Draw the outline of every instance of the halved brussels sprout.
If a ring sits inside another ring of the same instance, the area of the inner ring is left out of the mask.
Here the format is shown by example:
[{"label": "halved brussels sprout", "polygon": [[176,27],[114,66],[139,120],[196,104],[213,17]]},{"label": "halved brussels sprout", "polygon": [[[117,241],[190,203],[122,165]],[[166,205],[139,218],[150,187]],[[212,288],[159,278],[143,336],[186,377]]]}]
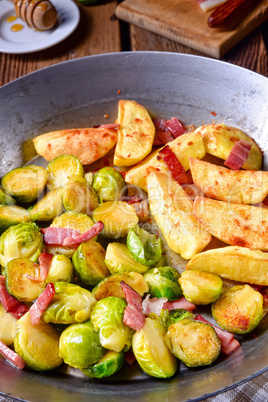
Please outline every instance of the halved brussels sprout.
[{"label": "halved brussels sprout", "polygon": [[105,263],[111,274],[118,274],[116,273],[122,274],[126,272],[137,272],[143,275],[149,268],[148,266],[141,264],[133,258],[127,246],[120,243],[114,242],[108,244],[106,251],[105,259]]},{"label": "halved brussels sprout", "polygon": [[177,360],[170,351],[165,342],[164,339],[166,332],[165,328],[156,320],[147,317],[144,327],[140,330],[135,332],[132,343],[133,352],[142,370],[148,375],[159,378],[167,378],[171,377],[177,372],[178,362]]},{"label": "halved brussels sprout", "polygon": [[75,181],[69,181],[63,188],[63,205],[66,211],[71,211],[79,213],[91,214],[94,209],[98,207],[98,198],[95,192],[92,187],[86,185]]},{"label": "halved brussels sprout", "polygon": [[119,200],[122,195],[122,192],[125,186],[125,182],[120,172],[111,167],[105,167],[100,169],[94,174],[93,179],[93,187],[97,193],[101,202]]},{"label": "halved brussels sprout", "polygon": [[[54,218],[51,224],[52,227],[56,227],[67,228],[77,230],[82,234],[88,230],[94,225],[94,221],[87,215],[82,213],[66,212],[61,215]],[[75,249],[73,247],[57,246],[48,246],[47,249],[49,253],[56,254],[62,254],[68,257],[72,257],[74,253]],[[96,240],[97,236],[92,239]]]},{"label": "halved brussels sprout", "polygon": [[152,265],[156,263],[160,258],[162,254],[162,250],[161,239],[156,236],[157,235],[151,234],[137,225],[135,225],[129,232],[127,236],[127,245],[133,257],[140,263],[146,265]]},{"label": "halved brussels sprout", "polygon": [[29,203],[37,199],[44,189],[47,181],[47,171],[43,167],[34,165],[29,165],[27,166],[20,167],[12,170],[5,175],[2,180],[2,185],[5,192],[15,198],[18,202],[25,203]]},{"label": "halved brussels sprout", "polygon": [[227,291],[221,294],[220,298],[212,305],[212,315],[216,322],[224,329],[230,332],[240,334],[251,332],[259,323],[263,317],[263,297],[261,293],[255,290],[251,286],[247,285],[237,285],[231,288]]},{"label": "halved brussels sprout", "polygon": [[95,305],[92,310],[91,316],[91,320],[93,327],[95,331],[99,331],[100,341],[103,347],[118,352],[122,350],[126,351],[130,348],[131,344],[132,336],[134,332],[130,327],[123,323],[124,311],[127,305],[125,300],[121,298],[117,297],[108,297],[98,301]]},{"label": "halved brussels sprout", "polygon": [[62,188],[58,188],[49,192],[39,201],[32,207],[29,208],[30,217],[34,221],[38,220],[39,221],[49,221],[61,214],[63,210],[62,197]]},{"label": "halved brussels sprout", "polygon": [[110,273],[107,268],[104,261],[105,257],[105,250],[101,244],[91,239],[85,242],[81,243],[75,252],[72,258],[73,263],[75,271],[79,279],[86,284],[94,286],[100,282],[104,278],[109,277]]},{"label": "halved brussels sprout", "polygon": [[3,343],[7,345],[11,345],[14,343],[14,339],[16,334],[17,324],[17,319],[11,315],[12,314],[6,312],[6,310],[2,304],[0,304],[0,339]]},{"label": "halved brussels sprout", "polygon": [[69,326],[61,333],[59,345],[59,354],[63,359],[65,363],[73,367],[78,368],[86,368],[97,362],[105,353],[106,351],[100,343],[99,338],[99,334],[93,330],[92,322],[87,321],[82,323],[73,324]]},{"label": "halved brussels sprout", "polygon": [[123,274],[117,274],[111,275],[98,283],[98,285],[93,288],[92,291],[93,296],[98,300],[111,296],[125,298],[125,296],[120,283],[122,281],[126,282],[129,286],[142,296],[150,290],[145,280],[142,275],[136,272],[127,272]]},{"label": "halved brussels sprout", "polygon": [[162,267],[152,268],[144,274],[144,278],[148,284],[149,288],[149,292],[152,297],[158,297],[156,298],[165,297],[169,300],[175,300],[181,298],[182,294],[181,288],[178,282],[180,275],[178,271],[174,268],[166,266],[168,267]]},{"label": "halved brussels sprout", "polygon": [[88,367],[81,370],[87,377],[92,378],[100,378],[109,377],[113,375],[120,370],[124,362],[125,355],[123,351],[119,352],[111,351],[113,350],[108,350],[105,354],[98,362],[93,365]]},{"label": "halved brussels sprout", "polygon": [[104,228],[101,234],[105,237],[114,238],[122,237],[126,236],[131,228],[137,224],[139,220],[135,212],[135,208],[123,201],[109,201],[105,202],[93,211],[92,217],[95,222],[100,221],[104,222]]},{"label": "halved brussels sprout", "polygon": [[17,322],[17,333],[14,342],[14,346],[15,352],[23,358],[28,367],[34,370],[41,371],[51,370],[61,365],[63,360],[59,356],[59,332],[51,326],[41,321],[36,325],[32,325],[29,313],[27,311]]},{"label": "halved brussels sprout", "polygon": [[27,275],[38,278],[40,273],[39,265],[27,258],[17,258],[9,261],[6,267],[4,272],[6,280],[5,282],[8,292],[20,301],[27,302],[33,301],[44,291],[45,287],[45,281],[39,283],[30,280]]},{"label": "halved brussels sprout", "polygon": [[221,350],[221,343],[214,329],[211,325],[202,322],[187,318],[185,318],[169,326],[168,330],[165,336],[165,341],[172,353],[177,357],[186,365],[189,367],[195,367],[209,365],[215,361],[219,355]]},{"label": "halved brussels sprout", "polygon": [[170,325],[171,325],[185,318],[194,318],[194,315],[190,312],[186,310],[182,309],[176,309],[170,310],[166,309],[162,309],[159,316],[155,315],[156,317],[165,328],[168,329]]},{"label": "halved brussels sprout", "polygon": [[16,225],[23,222],[30,222],[31,218],[29,212],[24,208],[14,205],[0,205],[0,233],[2,233],[6,230],[11,226]]},{"label": "halved brussels sprout", "polygon": [[64,186],[69,180],[75,178],[73,177],[83,178],[84,174],[84,170],[82,165],[78,158],[73,155],[69,154],[64,154],[66,155],[61,155],[55,158],[49,162],[47,166],[48,178],[47,185],[49,189],[54,189],[58,187]]},{"label": "halved brussels sprout", "polygon": [[65,324],[81,323],[87,321],[90,317],[91,310],[96,301],[91,292],[77,285],[69,283],[63,282],[54,283],[55,290],[55,294],[52,299],[49,305],[44,312],[42,316],[43,319],[46,323]]},{"label": "halved brussels sprout", "polygon": [[204,305],[212,303],[216,301],[219,297],[221,293],[222,289],[222,282],[221,278],[217,275],[203,271],[194,270],[196,271],[187,270],[182,273],[179,279],[179,283],[182,289],[183,294],[188,301],[198,305]]},{"label": "halved brussels sprout", "polygon": [[46,283],[54,283],[59,281],[68,282],[72,282],[74,278],[74,271],[72,263],[70,259],[64,255],[54,255],[52,259],[52,260],[46,280]]},{"label": "halved brussels sprout", "polygon": [[10,196],[7,194],[0,188],[0,204],[3,205],[12,205],[16,203],[14,199]]},{"label": "halved brussels sprout", "polygon": [[38,226],[34,223],[27,222],[12,226],[9,228],[1,235],[0,240],[0,263],[2,267],[6,267],[7,263],[13,259],[18,258],[28,258],[32,261],[37,262],[39,256],[44,248],[43,238]]}]

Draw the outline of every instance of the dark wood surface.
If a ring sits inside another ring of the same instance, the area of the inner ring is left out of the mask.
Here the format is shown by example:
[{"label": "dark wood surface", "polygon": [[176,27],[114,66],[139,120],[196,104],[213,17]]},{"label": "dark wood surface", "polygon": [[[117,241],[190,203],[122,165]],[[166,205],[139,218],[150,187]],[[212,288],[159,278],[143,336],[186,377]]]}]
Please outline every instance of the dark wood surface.
[{"label": "dark wood surface", "polygon": [[[26,74],[44,67],[68,60],[90,55],[113,52],[149,50],[154,51],[164,51],[186,53],[202,55],[201,53],[143,29],[137,27],[118,20],[114,16],[115,9],[117,5],[117,1],[111,0],[95,6],[85,6],[78,3],[81,15],[81,19],[78,27],[72,35],[57,45],[45,50],[33,53],[17,55],[0,53],[0,85],[3,85],[13,80]],[[268,30],[268,22],[266,22],[247,37],[224,56],[222,60],[250,69],[263,75],[268,76],[268,48],[267,44]]]}]

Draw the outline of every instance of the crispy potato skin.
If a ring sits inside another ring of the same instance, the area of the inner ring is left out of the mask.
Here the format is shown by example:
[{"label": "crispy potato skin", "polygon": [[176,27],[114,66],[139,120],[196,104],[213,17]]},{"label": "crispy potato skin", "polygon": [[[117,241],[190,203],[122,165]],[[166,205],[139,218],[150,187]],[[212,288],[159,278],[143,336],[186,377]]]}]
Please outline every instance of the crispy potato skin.
[{"label": "crispy potato skin", "polygon": [[256,171],[232,170],[204,161],[193,158],[190,158],[190,168],[193,180],[196,186],[208,197],[219,200],[233,202],[231,203],[253,204],[262,202],[268,193],[268,172],[262,171]]},{"label": "crispy potato skin", "polygon": [[262,155],[261,151],[253,139],[246,134],[238,128],[226,126],[225,124],[211,124],[209,125],[198,127],[196,131],[202,135],[206,149],[206,152],[210,154],[225,160],[227,159],[236,141],[243,139],[248,141],[252,143],[252,147],[250,151],[249,156],[247,160],[243,166],[243,169],[250,170],[260,170],[262,163]]},{"label": "crispy potato skin", "polygon": [[256,207],[254,206],[230,203],[223,201],[219,201],[208,198],[197,196],[193,205],[193,214],[198,221],[204,226],[209,233],[225,243],[235,246],[247,247],[251,249],[268,251],[268,209]]},{"label": "crispy potato skin", "polygon": [[170,249],[180,254],[185,259],[190,259],[193,255],[202,250],[211,240],[211,236],[198,222],[192,214],[192,202],[190,198],[176,181],[169,176],[156,171],[150,174],[147,179],[149,203],[151,212],[167,242]]},{"label": "crispy potato skin", "polygon": [[71,129],[56,131],[44,134],[34,138],[33,140],[36,151],[39,155],[43,156],[46,160],[50,161],[56,157],[63,154],[72,154],[78,158],[83,165],[91,164],[106,154],[111,149],[112,149],[117,141],[117,131],[113,129],[101,128],[80,128],[76,129]]},{"label": "crispy potato skin", "polygon": [[240,282],[244,282],[259,285],[268,286],[268,254],[264,252],[253,250],[243,247],[228,246],[228,247],[219,248],[206,251],[194,256],[186,265],[186,270],[196,270],[210,272],[218,275],[224,278]]}]

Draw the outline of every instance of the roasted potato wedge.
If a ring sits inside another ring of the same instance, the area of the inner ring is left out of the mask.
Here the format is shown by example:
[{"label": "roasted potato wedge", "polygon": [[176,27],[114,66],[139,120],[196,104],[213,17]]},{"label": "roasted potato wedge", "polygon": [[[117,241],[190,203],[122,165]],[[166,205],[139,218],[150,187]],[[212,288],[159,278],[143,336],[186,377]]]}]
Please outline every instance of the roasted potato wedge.
[{"label": "roasted potato wedge", "polygon": [[83,165],[91,164],[106,154],[109,150],[113,148],[117,140],[117,132],[115,129],[99,128],[79,128],[77,129],[69,129],[51,132],[35,137],[33,140],[34,145],[37,153],[43,157],[48,161],[50,161],[60,155],[65,154],[71,154],[77,157]]},{"label": "roasted potato wedge", "polygon": [[219,275],[224,278],[231,280],[266,286],[268,286],[268,254],[258,250],[251,250],[245,247],[230,246],[206,251],[194,256],[186,265],[186,270],[193,270],[204,271]]},{"label": "roasted potato wedge", "polygon": [[268,251],[268,209],[247,205],[230,203],[223,201],[214,200],[197,196],[193,205],[193,214],[209,233],[225,243],[235,246],[247,247],[251,249]]},{"label": "roasted potato wedge", "polygon": [[233,147],[235,142],[241,139],[244,139],[252,143],[252,147],[247,160],[243,166],[243,169],[250,170],[260,170],[262,163],[262,155],[261,151],[253,139],[252,139],[242,131],[239,129],[234,127],[230,127],[223,124],[212,124],[208,125],[202,126],[196,129],[196,132],[200,132],[203,137],[206,149],[206,152],[210,154],[225,160],[227,159]]},{"label": "roasted potato wedge", "polygon": [[268,193],[268,172],[260,171],[232,170],[203,161],[194,158],[190,158],[190,168],[193,180],[196,186],[208,197],[219,200],[233,202],[231,203],[253,204],[262,202]]},{"label": "roasted potato wedge", "polygon": [[[184,134],[172,141],[167,144],[176,155],[183,167],[185,171],[189,170],[189,157],[199,158],[201,159],[205,156],[206,152],[202,137],[200,133],[193,132]],[[147,192],[147,178],[151,171],[156,170],[166,174],[167,175],[169,174],[169,170],[166,165],[163,161],[157,159],[158,153],[161,150],[156,150],[146,158],[127,172],[125,176],[125,181],[132,184],[137,185]]]},{"label": "roasted potato wedge", "polygon": [[118,117],[117,121],[120,125],[118,129],[118,141],[115,149],[114,160],[114,165],[119,166],[130,166],[135,164],[142,160],[151,152],[155,134],[155,127],[151,118],[147,110],[141,105],[135,101],[127,100],[120,100],[118,106]]},{"label": "roasted potato wedge", "polygon": [[181,255],[185,259],[190,259],[195,254],[202,250],[211,240],[211,236],[197,221],[192,214],[192,201],[179,184],[175,180],[168,176],[158,172],[151,172],[147,180],[148,190],[148,194],[150,210],[164,237],[170,249]]}]

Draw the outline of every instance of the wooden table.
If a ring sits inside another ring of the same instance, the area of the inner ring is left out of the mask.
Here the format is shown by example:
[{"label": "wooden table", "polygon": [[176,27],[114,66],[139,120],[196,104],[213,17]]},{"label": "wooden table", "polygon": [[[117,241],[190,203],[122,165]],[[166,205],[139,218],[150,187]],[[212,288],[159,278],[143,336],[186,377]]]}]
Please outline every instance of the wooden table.
[{"label": "wooden table", "polygon": [[[139,51],[144,50],[178,52],[183,53],[198,54],[202,54],[189,48],[140,28],[133,25],[129,25],[116,19],[114,13],[118,1],[112,0],[96,6],[85,6],[78,3],[81,14],[81,19],[78,27],[72,35],[59,44],[54,46],[49,49],[34,53],[20,55],[6,54],[0,53],[0,86],[33,71],[64,61],[90,55],[113,52],[126,51]],[[268,77],[268,22],[267,22],[257,29],[225,55],[222,60],[244,67],[264,75]]]},{"label": "wooden table", "polygon": [[[0,86],[26,74],[45,67],[61,62],[90,55],[105,53],[125,51],[140,51],[144,50],[186,53],[200,55],[202,54],[189,48],[140,28],[133,25],[129,25],[115,18],[115,9],[118,2],[114,0],[109,0],[100,5],[87,7],[78,3],[81,14],[81,19],[78,27],[72,35],[59,44],[54,46],[49,49],[34,53],[20,55],[6,54],[0,53]],[[266,22],[225,55],[222,60],[244,67],[268,77],[268,22]],[[0,401],[13,401],[13,399],[8,397],[0,397]],[[212,401],[213,397],[208,400]]]}]

